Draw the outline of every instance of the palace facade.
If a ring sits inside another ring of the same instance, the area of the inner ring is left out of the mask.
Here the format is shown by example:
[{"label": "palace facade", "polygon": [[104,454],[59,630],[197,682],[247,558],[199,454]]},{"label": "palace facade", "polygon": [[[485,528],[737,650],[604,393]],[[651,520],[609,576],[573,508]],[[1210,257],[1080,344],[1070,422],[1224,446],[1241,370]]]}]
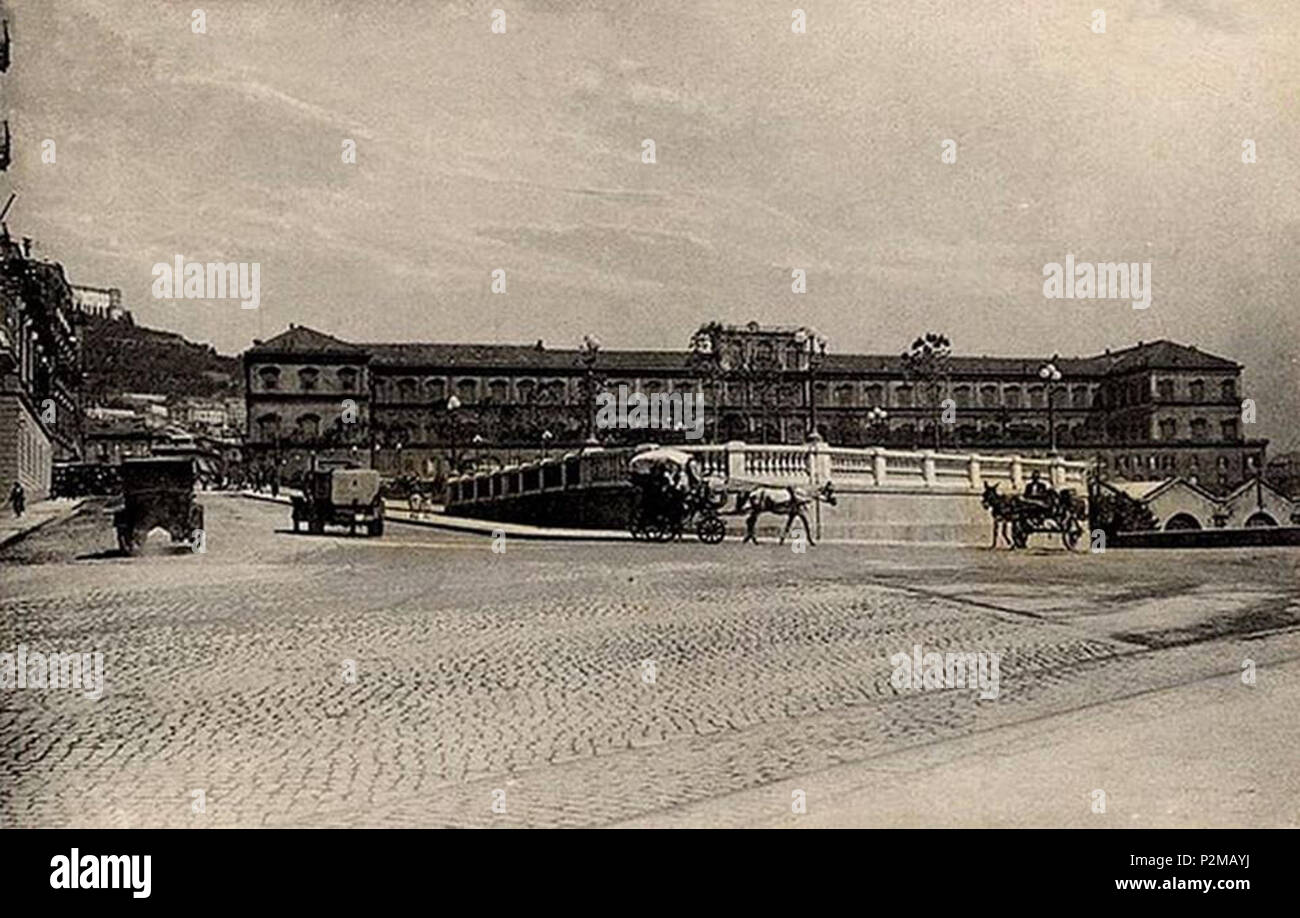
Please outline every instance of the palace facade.
[{"label": "palace facade", "polygon": [[386,473],[435,477],[472,462],[507,462],[595,442],[605,445],[684,441],[681,430],[593,430],[595,393],[624,387],[644,394],[703,393],[707,440],[801,443],[814,429],[833,446],[877,445],[1002,453],[1045,454],[1054,448],[1068,457],[1095,460],[1106,477],[1142,481],[1182,476],[1215,493],[1226,493],[1262,468],[1267,441],[1247,438],[1242,423],[1241,364],[1164,340],[1079,358],[950,356],[926,371],[901,356],[827,353],[825,339],[799,327],[703,325],[682,351],[612,350],[589,341],[576,350],[524,345],[350,343],[299,325],[244,352],[248,448],[254,460],[280,462],[290,474],[316,457],[372,464]]}]

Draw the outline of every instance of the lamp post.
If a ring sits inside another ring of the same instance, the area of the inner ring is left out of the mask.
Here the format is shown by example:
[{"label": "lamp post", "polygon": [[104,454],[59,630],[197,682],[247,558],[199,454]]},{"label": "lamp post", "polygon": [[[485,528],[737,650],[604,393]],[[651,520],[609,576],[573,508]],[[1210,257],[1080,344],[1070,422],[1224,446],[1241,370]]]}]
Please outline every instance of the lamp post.
[{"label": "lamp post", "polygon": [[548,447],[551,440],[553,439],[553,435],[549,429],[543,431],[540,438],[542,443],[543,457],[544,461],[548,456]]},{"label": "lamp post", "polygon": [[471,441],[475,448],[475,456],[473,462],[476,473],[482,463],[482,448],[485,441],[481,434],[475,434]]},{"label": "lamp post", "polygon": [[459,468],[457,457],[458,433],[458,417],[455,412],[461,407],[461,401],[455,394],[447,399],[446,406],[448,421],[451,452],[450,458],[452,474],[459,474]]},{"label": "lamp post", "polygon": [[870,426],[874,432],[874,439],[887,440],[887,429],[885,426],[888,416],[888,412],[879,406],[874,406],[867,414],[867,418]]},{"label": "lamp post", "polygon": [[816,374],[824,359],[828,341],[826,337],[810,329],[800,328],[794,335],[795,343],[804,348],[807,360],[809,420],[809,438],[819,437],[817,426],[816,401]]},{"label": "lamp post", "polygon": [[1059,382],[1062,378],[1062,374],[1054,363],[1055,356],[1052,361],[1044,363],[1039,370],[1039,376],[1046,381],[1049,416],[1049,434],[1050,450],[1054,455],[1057,450],[1056,430],[1054,418],[1054,394],[1057,388],[1054,384]]}]

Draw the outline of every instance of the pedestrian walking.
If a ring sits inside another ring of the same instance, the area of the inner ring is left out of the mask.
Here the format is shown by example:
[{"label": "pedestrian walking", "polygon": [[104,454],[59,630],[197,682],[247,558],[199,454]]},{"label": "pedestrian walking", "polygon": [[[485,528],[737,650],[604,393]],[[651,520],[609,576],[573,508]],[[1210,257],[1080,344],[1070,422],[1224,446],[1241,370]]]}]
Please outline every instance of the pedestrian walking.
[{"label": "pedestrian walking", "polygon": [[25,509],[25,491],[19,481],[15,481],[12,487],[9,495],[8,502],[12,504],[15,517],[21,517]]}]

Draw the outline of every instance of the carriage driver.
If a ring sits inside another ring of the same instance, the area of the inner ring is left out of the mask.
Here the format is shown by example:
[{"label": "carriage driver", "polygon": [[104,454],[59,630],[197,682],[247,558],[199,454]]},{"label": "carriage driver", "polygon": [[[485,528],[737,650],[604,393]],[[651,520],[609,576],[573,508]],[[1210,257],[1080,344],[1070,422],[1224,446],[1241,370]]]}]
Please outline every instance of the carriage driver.
[{"label": "carriage driver", "polygon": [[1041,473],[1035,469],[1031,474],[1030,481],[1026,484],[1023,495],[1024,500],[1044,506],[1048,505],[1054,492],[1041,478]]}]

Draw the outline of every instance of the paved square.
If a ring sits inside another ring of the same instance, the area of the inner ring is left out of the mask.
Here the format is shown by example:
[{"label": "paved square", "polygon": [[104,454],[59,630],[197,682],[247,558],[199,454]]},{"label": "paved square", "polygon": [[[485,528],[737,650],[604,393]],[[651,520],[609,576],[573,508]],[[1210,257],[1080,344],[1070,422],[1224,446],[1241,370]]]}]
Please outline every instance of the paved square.
[{"label": "paved square", "polygon": [[[107,689],[97,702],[71,690],[2,690],[0,707],[0,823],[6,826],[577,826],[621,823],[722,804],[734,823],[761,822],[784,797],[752,793],[798,777],[803,785],[833,782],[830,770],[929,744],[942,744],[1240,670],[1247,655],[1262,665],[1300,657],[1300,591],[1295,550],[1076,554],[822,544],[801,555],[774,545],[610,544],[511,541],[502,555],[485,539],[393,523],[381,540],[289,534],[286,506],[205,493],[209,535],[205,555],[174,549],[157,533],[142,558],[116,558],[112,530],[102,508],[50,527],[0,553],[0,650],[103,651]],[[927,650],[1001,654],[999,698],[981,701],[974,690],[901,692],[892,685],[890,656]],[[204,791],[204,813],[193,812],[195,790]]]}]

